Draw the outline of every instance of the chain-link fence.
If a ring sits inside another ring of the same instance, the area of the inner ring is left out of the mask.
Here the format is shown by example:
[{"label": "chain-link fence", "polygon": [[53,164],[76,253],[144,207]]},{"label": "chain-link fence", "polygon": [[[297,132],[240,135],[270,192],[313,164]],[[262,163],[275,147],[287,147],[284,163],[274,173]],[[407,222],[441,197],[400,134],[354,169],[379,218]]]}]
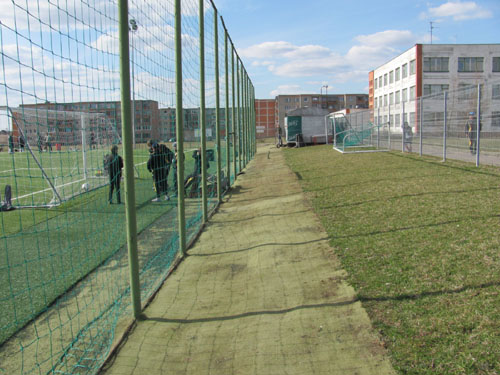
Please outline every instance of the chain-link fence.
[{"label": "chain-link fence", "polygon": [[0,374],[62,373],[96,373],[126,325],[122,322],[137,314],[135,302],[144,305],[161,284],[195,238],[238,174],[253,157],[255,150],[255,123],[253,86],[214,4],[208,0],[138,0],[76,2],[52,2],[29,0],[4,3],[0,32],[0,202]]},{"label": "chain-link fence", "polygon": [[465,86],[455,91],[446,91],[378,108],[373,111],[374,123],[380,126],[383,131],[388,133],[388,140],[390,149],[442,157],[444,161],[448,158],[479,164],[500,165],[500,82],[491,82],[486,84]]}]

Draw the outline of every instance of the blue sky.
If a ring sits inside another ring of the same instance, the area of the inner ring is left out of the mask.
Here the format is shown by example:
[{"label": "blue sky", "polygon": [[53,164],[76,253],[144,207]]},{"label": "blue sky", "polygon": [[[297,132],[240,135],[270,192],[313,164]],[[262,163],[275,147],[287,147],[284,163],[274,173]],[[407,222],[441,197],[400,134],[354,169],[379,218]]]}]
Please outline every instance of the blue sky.
[{"label": "blue sky", "polygon": [[216,4],[225,21],[239,54],[256,89],[256,98],[273,98],[276,94],[319,93],[323,85],[328,85],[328,93],[368,93],[368,72],[408,49],[416,43],[430,43],[430,21],[434,21],[433,43],[456,43],[460,44],[491,43],[500,43],[500,0],[452,1],[423,1],[419,0],[379,1],[343,1],[321,0],[300,1],[296,0],[283,1],[269,0],[217,0]]}]

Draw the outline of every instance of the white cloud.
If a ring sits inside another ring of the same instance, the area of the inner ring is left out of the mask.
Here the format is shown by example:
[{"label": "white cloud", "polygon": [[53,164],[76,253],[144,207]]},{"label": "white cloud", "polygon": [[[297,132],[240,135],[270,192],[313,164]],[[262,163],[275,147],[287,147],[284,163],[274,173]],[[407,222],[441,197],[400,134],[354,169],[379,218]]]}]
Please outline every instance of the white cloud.
[{"label": "white cloud", "polygon": [[[277,76],[294,78],[305,77],[325,77],[330,81],[341,82],[366,80],[369,71],[389,60],[396,55],[418,42],[422,41],[423,37],[418,36],[407,30],[387,30],[367,35],[359,35],[354,39],[356,43],[343,56],[324,46],[316,45],[295,45],[289,42],[283,41],[266,42],[246,48],[240,51],[241,56],[252,59],[252,66],[267,66],[268,70]],[[284,86],[278,90],[288,89],[288,86]]]},{"label": "white cloud", "polygon": [[270,92],[271,97],[274,97],[279,95],[304,93],[302,90],[300,85],[279,85],[278,88]]},{"label": "white cloud", "polygon": [[493,17],[493,13],[489,10],[483,8],[475,2],[449,1],[437,7],[429,8],[427,13],[420,15],[424,18],[444,18],[451,17],[455,21],[459,21],[471,19],[481,19]]}]

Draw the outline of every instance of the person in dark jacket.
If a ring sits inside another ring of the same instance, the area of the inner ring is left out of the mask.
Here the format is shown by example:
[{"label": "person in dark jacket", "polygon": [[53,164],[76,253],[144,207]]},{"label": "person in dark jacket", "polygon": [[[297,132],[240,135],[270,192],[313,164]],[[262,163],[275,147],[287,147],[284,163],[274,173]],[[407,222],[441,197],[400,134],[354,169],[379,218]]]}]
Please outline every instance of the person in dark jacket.
[{"label": "person in dark jacket", "polygon": [[[195,163],[194,166],[194,170],[192,174],[188,176],[185,182],[184,187],[186,191],[191,186],[189,197],[193,197],[200,196],[200,184],[202,176],[202,155],[201,148],[199,148],[193,152],[192,157]],[[209,166],[208,157],[206,160],[206,170],[208,170],[210,165]]]},{"label": "person in dark jacket", "polygon": [[156,197],[151,201],[155,202],[159,202],[161,199],[161,195],[165,193],[165,200],[169,200],[168,191],[167,179],[168,175],[168,165],[167,158],[165,154],[159,144],[155,142],[151,142],[152,147],[151,147],[149,159],[147,163],[147,169],[152,173],[156,192]]},{"label": "person in dark jacket", "polygon": [[25,146],[25,141],[23,136],[21,135],[19,138],[19,142],[20,152],[24,152]]},{"label": "person in dark jacket", "polygon": [[113,191],[116,190],[117,203],[121,205],[120,184],[123,166],[123,161],[122,157],[118,155],[118,146],[114,145],[111,149],[111,154],[109,158],[108,165],[108,171],[110,184],[109,193],[109,203],[112,204]]},{"label": "person in dark jacket", "polygon": [[14,144],[14,139],[11,133],[8,138],[8,147],[9,151],[8,152],[9,154],[13,154],[14,152],[15,147]]}]

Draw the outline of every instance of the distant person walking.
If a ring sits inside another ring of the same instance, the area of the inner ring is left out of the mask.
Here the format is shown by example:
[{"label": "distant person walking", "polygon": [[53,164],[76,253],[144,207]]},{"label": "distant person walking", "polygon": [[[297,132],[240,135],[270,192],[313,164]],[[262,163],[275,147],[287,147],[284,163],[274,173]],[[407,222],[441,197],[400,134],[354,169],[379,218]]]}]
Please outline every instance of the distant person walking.
[{"label": "distant person walking", "polygon": [[14,152],[14,139],[11,133],[8,138],[8,152],[9,154],[13,154]]},{"label": "distant person walking", "polygon": [[47,133],[46,137],[45,144],[46,151],[51,152],[52,152],[52,148],[51,139],[50,133]]},{"label": "distant person walking", "polygon": [[[477,150],[477,120],[474,112],[470,112],[468,120],[466,121],[465,128],[465,134],[467,137],[469,141],[469,149],[471,153],[472,154],[476,154]],[[483,124],[479,123],[479,133],[482,129],[482,125]]]},{"label": "distant person walking", "polygon": [[20,152],[24,152],[25,145],[25,141],[23,136],[21,135],[19,138],[19,142]]},{"label": "distant person walking", "polygon": [[405,121],[403,126],[404,140],[404,148],[406,151],[411,153],[412,151],[412,145],[413,133],[412,129],[409,125],[408,122]]},{"label": "distant person walking", "polygon": [[108,197],[109,204],[112,204],[113,191],[116,190],[117,203],[121,205],[121,196],[120,185],[122,173],[123,165],[123,161],[122,157],[118,155],[118,146],[114,145],[111,149],[111,154],[108,163],[108,172],[110,184],[109,187],[109,199]]}]

